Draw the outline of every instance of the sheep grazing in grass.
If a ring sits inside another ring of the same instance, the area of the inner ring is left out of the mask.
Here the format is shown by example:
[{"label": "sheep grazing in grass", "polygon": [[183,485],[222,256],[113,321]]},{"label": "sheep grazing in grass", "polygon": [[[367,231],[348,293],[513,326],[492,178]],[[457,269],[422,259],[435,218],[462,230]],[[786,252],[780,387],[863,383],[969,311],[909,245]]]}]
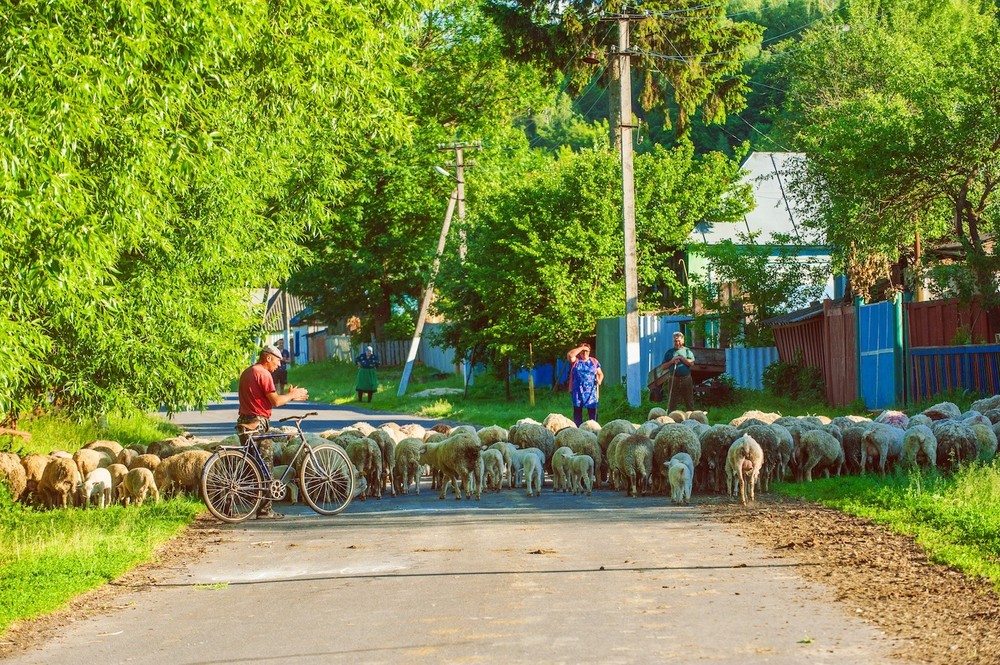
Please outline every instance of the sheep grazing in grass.
[{"label": "sheep grazing in grass", "polygon": [[38,490],[47,508],[61,507],[66,508],[75,504],[82,481],[78,466],[73,460],[59,457],[50,461],[46,466],[38,486]]},{"label": "sheep grazing in grass", "polygon": [[[970,424],[970,426],[977,436],[977,460],[985,462],[992,461],[996,454],[997,448],[997,437],[991,424],[987,424],[980,421],[975,421]],[[968,420],[963,422],[969,423]]]},{"label": "sheep grazing in grass", "polygon": [[868,457],[878,458],[878,469],[880,473],[885,474],[887,466],[899,459],[902,451],[903,437],[904,431],[894,426],[882,424],[877,424],[862,435],[861,442],[861,473],[865,474],[866,461]]},{"label": "sheep grazing in grass", "polygon": [[690,411],[685,413],[687,420],[685,422],[693,420],[694,421],[704,425],[710,425],[707,412],[700,410]]},{"label": "sheep grazing in grass", "polygon": [[115,463],[106,468],[111,476],[111,492],[112,500],[117,503],[121,503],[123,497],[121,484],[129,470],[126,465]]},{"label": "sheep grazing in grass", "polygon": [[576,454],[569,460],[570,478],[570,484],[574,495],[585,492],[587,496],[591,495],[593,484],[595,462],[590,455],[582,454]]},{"label": "sheep grazing in grass", "polygon": [[1000,410],[1000,395],[995,395],[993,396],[978,400],[972,403],[971,408],[972,409],[984,414],[992,410]]},{"label": "sheep grazing in grass", "polygon": [[909,418],[904,412],[896,410],[884,410],[875,418],[875,422],[892,426],[905,431],[909,426]]},{"label": "sheep grazing in grass", "polygon": [[740,416],[730,421],[730,426],[738,427],[746,420],[753,418],[758,420],[765,424],[769,424],[779,419],[781,415],[777,413],[771,413],[754,410],[749,410]]},{"label": "sheep grazing in grass", "polygon": [[842,431],[842,443],[845,459],[845,465],[848,473],[860,473],[861,469],[861,441],[863,436],[867,431],[876,425],[873,421],[861,423],[854,423],[853,425],[845,427]]},{"label": "sheep grazing in grass", "polygon": [[729,495],[735,496],[738,488],[742,505],[747,506],[747,487],[749,484],[749,498],[751,502],[755,500],[754,488],[764,462],[764,453],[760,446],[750,434],[743,434],[740,438],[733,442],[727,454],[726,472]]},{"label": "sheep grazing in grass", "polygon": [[682,423],[688,418],[685,412],[679,410],[670,411],[670,412],[666,415],[676,423]]},{"label": "sheep grazing in grass", "polygon": [[202,471],[207,460],[211,457],[212,453],[197,449],[183,452],[172,456],[162,461],[153,472],[155,482],[160,492],[166,496],[172,496],[181,491],[194,494],[198,492]]},{"label": "sheep grazing in grass", "polygon": [[693,478],[695,469],[693,459],[686,453],[676,453],[669,461],[663,463],[667,470],[671,499],[673,503],[680,503],[687,504],[690,500],[692,492]]},{"label": "sheep grazing in grass", "polygon": [[650,486],[652,470],[654,443],[650,438],[639,435],[630,435],[619,444],[618,454],[621,470],[624,476],[623,480],[627,483],[626,488],[627,495],[635,497],[646,493]]},{"label": "sheep grazing in grass", "polygon": [[110,473],[107,468],[98,468],[91,471],[85,478],[82,488],[81,502],[84,508],[87,508],[95,498],[97,499],[98,507],[103,509],[110,505],[112,501],[112,478]]},{"label": "sheep grazing in grass", "polygon": [[481,452],[481,457],[484,469],[484,479],[483,483],[485,489],[491,489],[498,493],[502,489],[504,474],[504,461],[501,451],[493,448]]},{"label": "sheep grazing in grass", "polygon": [[925,409],[922,413],[934,421],[951,419],[952,420],[958,420],[961,416],[961,411],[957,405],[951,402],[942,402]]},{"label": "sheep grazing in grass", "polygon": [[575,453],[568,447],[563,446],[556,449],[553,455],[552,461],[553,477],[553,491],[557,492],[560,490],[567,493],[570,489],[570,475],[569,462]]},{"label": "sheep grazing in grass", "polygon": [[134,450],[126,448],[119,452],[115,459],[115,463],[129,467],[132,462],[139,454]]},{"label": "sheep grazing in grass", "polygon": [[45,467],[52,458],[47,455],[35,454],[30,454],[20,459],[20,463],[24,470],[26,483],[25,487],[21,500],[25,503],[32,505],[41,506],[43,502],[38,491],[38,486],[44,472]]},{"label": "sheep grazing in grass", "polygon": [[114,462],[114,457],[102,451],[83,448],[74,453],[73,458],[77,465],[82,479],[84,478],[93,470],[97,468],[105,468]]},{"label": "sheep grazing in grass", "polygon": [[157,466],[161,463],[161,459],[156,454],[143,454],[138,456],[134,459],[128,469],[145,468],[153,472]]},{"label": "sheep grazing in grass", "polygon": [[[655,421],[648,421],[638,426],[635,433],[644,436],[654,439],[664,423],[662,423]],[[668,418],[667,420],[672,424],[676,424],[673,420]]]},{"label": "sheep grazing in grass", "polygon": [[955,420],[939,420],[934,423],[932,430],[937,440],[937,467],[946,470],[950,470],[961,464],[974,460],[978,455],[978,438],[975,432],[970,426],[963,422]]},{"label": "sheep grazing in grass", "polygon": [[689,454],[694,461],[694,466],[698,466],[702,454],[700,440],[693,430],[683,424],[666,424],[660,429],[654,441],[652,463],[653,467],[652,490],[658,493],[667,493],[669,486],[667,475],[669,467],[665,464],[676,454],[682,452]]},{"label": "sheep grazing in grass", "polygon": [[922,462],[926,466],[936,466],[936,457],[937,441],[931,429],[924,425],[913,425],[904,432],[900,460],[900,465],[904,468],[913,468]]},{"label": "sheep grazing in grass", "polygon": [[527,488],[527,497],[540,496],[543,479],[543,471],[542,466],[537,456],[531,454],[523,455],[522,462],[522,470]]},{"label": "sheep grazing in grass", "polygon": [[19,457],[12,453],[1,452],[0,455],[0,482],[3,482],[8,487],[12,500],[16,501],[20,500],[27,488],[27,475]]},{"label": "sheep grazing in grass", "polygon": [[159,502],[159,492],[155,483],[153,472],[143,467],[138,467],[130,470],[121,483],[123,502],[127,505],[133,502],[140,507],[147,497],[151,496],[155,502]]},{"label": "sheep grazing in grass", "polygon": [[660,417],[667,416],[668,412],[661,407],[652,407],[648,413],[647,417],[647,421],[652,421]]},{"label": "sheep grazing in grass", "polygon": [[397,444],[394,453],[394,473],[398,486],[397,491],[407,495],[411,481],[415,486],[415,492],[419,497],[420,487],[420,481],[422,465],[420,461],[420,455],[424,444],[421,439],[414,437],[407,437]]},{"label": "sheep grazing in grass", "polygon": [[117,456],[124,448],[120,443],[112,440],[96,440],[88,443],[81,448],[88,449],[98,450],[108,454],[114,460]]},{"label": "sheep grazing in grass", "polygon": [[[594,463],[595,469],[601,466],[603,459],[602,453],[596,433],[578,428],[567,428],[560,431],[555,438],[555,447],[569,447],[574,454],[582,454],[590,456]],[[595,476],[591,481],[595,486],[600,487]]]},{"label": "sheep grazing in grass", "polygon": [[812,471],[818,467],[824,471],[825,476],[829,477],[831,468],[835,471],[835,475],[840,476],[844,463],[844,453],[842,445],[832,434],[824,430],[816,429],[803,432],[800,437],[801,452],[802,458],[801,477],[807,482],[812,482]]}]

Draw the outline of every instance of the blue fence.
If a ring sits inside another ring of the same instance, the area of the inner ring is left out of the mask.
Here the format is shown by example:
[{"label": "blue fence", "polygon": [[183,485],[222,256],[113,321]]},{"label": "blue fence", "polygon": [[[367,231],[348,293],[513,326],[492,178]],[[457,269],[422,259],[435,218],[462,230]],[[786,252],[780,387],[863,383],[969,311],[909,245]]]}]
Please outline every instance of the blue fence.
[{"label": "blue fence", "polygon": [[759,390],[763,388],[762,377],[765,368],[779,359],[777,347],[759,347],[757,348],[730,348],[725,350],[726,360],[726,374],[732,376],[737,386],[743,389]]},{"label": "blue fence", "polygon": [[968,390],[987,395],[1000,394],[1000,345],[967,345],[969,346],[926,347],[911,349],[908,354],[911,373],[911,397],[916,401],[929,400],[939,394],[958,389]]}]

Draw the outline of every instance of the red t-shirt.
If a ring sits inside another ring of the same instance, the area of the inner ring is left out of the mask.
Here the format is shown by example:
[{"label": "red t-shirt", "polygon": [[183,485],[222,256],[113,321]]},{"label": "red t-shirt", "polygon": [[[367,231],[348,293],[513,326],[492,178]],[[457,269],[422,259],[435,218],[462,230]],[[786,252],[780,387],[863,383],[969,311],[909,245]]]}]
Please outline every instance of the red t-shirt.
[{"label": "red t-shirt", "polygon": [[264,366],[258,363],[251,366],[243,372],[240,378],[238,391],[239,397],[239,414],[249,416],[262,416],[270,419],[272,411],[272,405],[267,395],[276,391],[272,375]]}]

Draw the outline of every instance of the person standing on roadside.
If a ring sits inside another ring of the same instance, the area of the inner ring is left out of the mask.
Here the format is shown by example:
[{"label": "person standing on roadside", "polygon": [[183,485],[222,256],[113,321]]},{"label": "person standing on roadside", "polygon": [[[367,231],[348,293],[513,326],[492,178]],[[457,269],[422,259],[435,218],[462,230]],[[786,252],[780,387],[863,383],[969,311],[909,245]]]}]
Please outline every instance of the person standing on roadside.
[{"label": "person standing on roadside", "polygon": [[[277,392],[272,374],[280,365],[282,359],[281,350],[272,345],[266,345],[261,350],[256,363],[245,370],[240,376],[238,389],[239,401],[239,413],[236,429],[240,436],[241,443],[245,443],[249,432],[266,432],[270,427],[272,408],[282,406],[293,401],[303,401],[308,399],[307,389],[289,385],[287,394],[281,395]],[[266,438],[255,443],[269,471],[273,470],[274,457],[272,441]],[[265,500],[258,510],[257,519],[271,519],[283,517],[280,513],[273,512],[270,500]]]},{"label": "person standing on roadside", "polygon": [[587,409],[589,419],[596,421],[599,401],[599,388],[604,379],[600,364],[597,359],[590,356],[591,349],[589,344],[583,343],[567,352],[567,359],[571,364],[569,376],[569,386],[573,410],[574,423],[579,427],[583,421],[583,409]]},{"label": "person standing on roadside", "polygon": [[272,373],[276,387],[276,392],[280,395],[284,394],[285,389],[287,382],[287,375],[288,369],[291,359],[289,351],[285,347],[284,339],[279,339],[276,343],[276,347],[281,353],[282,360],[278,368]]},{"label": "person standing on roadside", "polygon": [[692,351],[684,345],[685,338],[682,332],[675,332],[673,336],[674,348],[664,354],[663,362],[670,369],[672,373],[668,406],[668,411],[674,411],[679,400],[683,401],[687,411],[694,411],[693,384],[691,371],[695,363],[694,355]]},{"label": "person standing on roadside", "polygon": [[362,353],[358,355],[355,361],[358,368],[355,388],[358,401],[362,401],[362,394],[367,392],[368,398],[368,403],[372,401],[373,393],[378,390],[378,384],[377,369],[380,365],[379,357],[375,354],[371,345],[368,345]]}]

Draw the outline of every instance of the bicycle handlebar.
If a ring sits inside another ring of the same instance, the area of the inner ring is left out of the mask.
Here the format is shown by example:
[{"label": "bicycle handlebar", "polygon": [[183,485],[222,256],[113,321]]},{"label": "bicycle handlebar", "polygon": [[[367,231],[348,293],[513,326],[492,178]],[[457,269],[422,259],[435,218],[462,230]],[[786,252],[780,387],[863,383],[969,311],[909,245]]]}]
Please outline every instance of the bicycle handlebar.
[{"label": "bicycle handlebar", "polygon": [[318,412],[313,411],[302,415],[290,416],[280,419],[276,422],[284,422],[292,420],[300,421],[310,416],[318,415]]}]

